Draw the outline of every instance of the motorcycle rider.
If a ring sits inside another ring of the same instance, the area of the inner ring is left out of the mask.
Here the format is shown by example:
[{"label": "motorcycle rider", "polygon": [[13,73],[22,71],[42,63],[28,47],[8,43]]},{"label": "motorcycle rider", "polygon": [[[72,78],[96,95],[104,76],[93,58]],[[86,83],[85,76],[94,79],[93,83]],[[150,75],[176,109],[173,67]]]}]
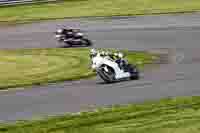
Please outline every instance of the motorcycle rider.
[{"label": "motorcycle rider", "polygon": [[76,33],[74,29],[70,28],[66,29],[65,30],[65,34],[66,38],[74,38]]},{"label": "motorcycle rider", "polygon": [[116,61],[115,62],[119,65],[120,69],[124,69],[125,71],[126,67],[125,68],[126,64],[128,64],[127,60],[124,59],[124,54],[120,52],[116,52],[114,53],[110,52],[106,52],[102,51],[100,55],[103,56],[107,56],[112,59]]},{"label": "motorcycle rider", "polygon": [[[99,51],[100,56],[107,56],[113,59],[114,61],[115,59],[115,62],[119,64],[120,67],[123,67],[126,63],[127,65],[127,62],[124,58],[124,54],[120,52],[116,53],[118,52],[113,53],[108,51]],[[90,50],[90,57],[93,57],[97,55],[98,53],[98,51],[93,48]]]},{"label": "motorcycle rider", "polygon": [[119,53],[115,53],[115,54],[117,58],[115,62],[119,65],[120,69],[124,69],[125,71],[125,67],[127,64],[128,63],[127,60],[124,59],[124,54],[120,52]]},{"label": "motorcycle rider", "polygon": [[63,34],[64,35],[66,39],[75,37],[77,32],[77,30],[72,28],[61,28],[63,29],[58,29],[56,33],[59,34]]}]

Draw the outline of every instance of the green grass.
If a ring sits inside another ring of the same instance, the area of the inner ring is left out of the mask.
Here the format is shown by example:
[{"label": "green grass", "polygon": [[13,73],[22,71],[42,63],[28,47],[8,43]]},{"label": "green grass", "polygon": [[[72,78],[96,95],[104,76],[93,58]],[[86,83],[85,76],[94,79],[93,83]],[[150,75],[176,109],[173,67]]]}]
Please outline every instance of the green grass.
[{"label": "green grass", "polygon": [[[0,62],[1,66],[0,73],[0,89],[5,89],[14,87],[18,87],[32,85],[38,85],[46,83],[61,81],[70,80],[74,80],[84,78],[89,78],[95,76],[95,73],[91,71],[89,67],[90,63],[89,56],[89,48],[71,48],[67,49],[57,48],[50,48],[48,49],[28,49],[6,50],[0,50]],[[153,55],[141,52],[137,53],[124,51],[128,54],[128,59],[131,63],[142,62],[139,66],[141,69],[144,64],[152,61],[152,57]]]},{"label": "green grass", "polygon": [[34,5],[26,5],[11,7],[0,8],[0,21],[3,22],[14,22],[19,21],[23,22],[35,20],[46,19],[50,19],[70,17],[74,17],[95,16],[104,16],[123,15],[154,14],[165,13],[184,12],[199,11],[200,7],[200,1],[198,0],[64,0],[64,2],[57,3],[53,3]]},{"label": "green grass", "polygon": [[25,121],[9,124],[5,124],[0,125],[0,132],[3,133],[200,133],[200,97],[192,97],[170,98],[157,101],[146,102],[142,104],[136,104],[120,105],[122,106],[117,105],[110,107],[99,108],[94,111],[86,112],[81,112],[78,114],[68,114],[61,116],[50,117],[44,119]]}]

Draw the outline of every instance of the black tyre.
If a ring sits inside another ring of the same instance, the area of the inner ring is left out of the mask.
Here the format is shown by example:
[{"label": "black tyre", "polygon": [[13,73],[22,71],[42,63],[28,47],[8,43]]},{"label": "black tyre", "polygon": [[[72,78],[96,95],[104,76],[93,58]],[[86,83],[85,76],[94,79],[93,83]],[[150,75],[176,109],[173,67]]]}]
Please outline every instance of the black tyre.
[{"label": "black tyre", "polygon": [[[99,75],[106,83],[111,83],[115,81],[115,74],[114,70],[110,67],[106,65],[102,65],[100,68]],[[104,69],[104,67],[107,67],[108,71],[107,73]]]},{"label": "black tyre", "polygon": [[135,73],[133,77],[132,75],[130,79],[133,80],[138,80],[140,78],[139,73]]},{"label": "black tyre", "polygon": [[84,44],[86,46],[92,46],[92,43],[89,39],[83,38]]},{"label": "black tyre", "polygon": [[63,47],[65,48],[72,47],[72,45],[70,41],[64,41],[64,46]]},{"label": "black tyre", "polygon": [[132,80],[136,80],[140,78],[139,73],[139,71],[136,66],[129,64],[127,65],[128,69],[128,70],[131,74],[131,75],[130,79]]}]

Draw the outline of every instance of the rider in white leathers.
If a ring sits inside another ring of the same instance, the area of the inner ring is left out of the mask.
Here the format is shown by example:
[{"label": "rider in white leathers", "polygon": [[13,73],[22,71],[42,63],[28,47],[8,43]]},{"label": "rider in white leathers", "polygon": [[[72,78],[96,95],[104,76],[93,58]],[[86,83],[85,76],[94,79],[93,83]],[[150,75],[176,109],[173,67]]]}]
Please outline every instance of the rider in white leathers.
[{"label": "rider in white leathers", "polygon": [[99,56],[104,56],[112,59],[116,61],[115,62],[119,65],[120,69],[124,69],[124,67],[127,63],[127,62],[124,58],[124,54],[120,52],[116,53],[118,52],[113,53],[106,51],[107,52],[103,51],[100,52],[96,51],[95,49],[91,49],[90,52],[90,57],[96,56],[98,53],[101,55]]}]

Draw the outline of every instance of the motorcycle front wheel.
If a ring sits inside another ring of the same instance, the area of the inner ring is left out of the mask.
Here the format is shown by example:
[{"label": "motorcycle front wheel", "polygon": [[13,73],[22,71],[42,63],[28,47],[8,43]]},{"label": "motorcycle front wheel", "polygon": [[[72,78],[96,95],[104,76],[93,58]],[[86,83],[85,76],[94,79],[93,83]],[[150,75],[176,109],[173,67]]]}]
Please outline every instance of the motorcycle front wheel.
[{"label": "motorcycle front wheel", "polygon": [[91,46],[92,44],[92,43],[89,39],[83,38],[84,44],[86,46]]},{"label": "motorcycle front wheel", "polygon": [[63,41],[64,45],[63,47],[66,48],[68,48],[72,46],[71,42],[69,41]]},{"label": "motorcycle front wheel", "polygon": [[103,65],[103,66],[99,68],[98,75],[107,83],[111,83],[115,81],[115,74],[114,70],[110,67],[106,65]]}]

